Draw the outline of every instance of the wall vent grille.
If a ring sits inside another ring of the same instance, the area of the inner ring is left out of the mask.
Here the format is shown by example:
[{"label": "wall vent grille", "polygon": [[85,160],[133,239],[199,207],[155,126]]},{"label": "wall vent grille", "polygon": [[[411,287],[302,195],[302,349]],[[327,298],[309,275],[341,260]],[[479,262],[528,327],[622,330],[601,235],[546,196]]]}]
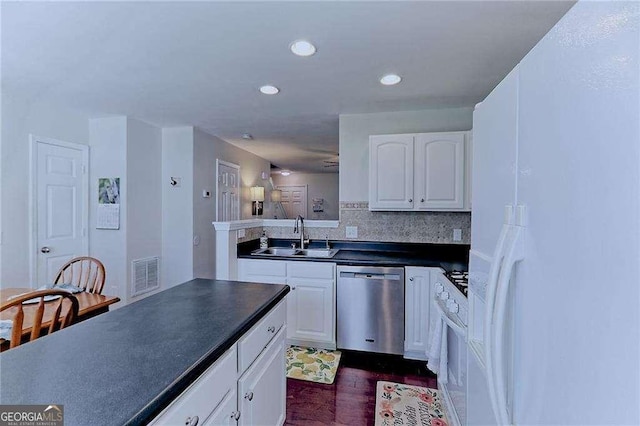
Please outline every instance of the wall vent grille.
[{"label": "wall vent grille", "polygon": [[140,295],[157,289],[160,287],[159,278],[159,257],[151,257],[132,261],[132,275],[131,280],[132,284],[131,293],[132,297]]}]

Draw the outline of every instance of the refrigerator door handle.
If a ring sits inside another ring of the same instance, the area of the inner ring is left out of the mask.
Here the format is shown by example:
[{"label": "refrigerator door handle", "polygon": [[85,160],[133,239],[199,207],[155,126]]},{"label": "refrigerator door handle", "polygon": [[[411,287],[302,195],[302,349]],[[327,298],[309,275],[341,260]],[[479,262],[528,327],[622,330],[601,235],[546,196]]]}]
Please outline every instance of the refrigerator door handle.
[{"label": "refrigerator door handle", "polygon": [[513,226],[510,243],[506,251],[502,267],[496,287],[496,291],[493,327],[491,333],[491,340],[487,344],[491,348],[492,360],[491,358],[492,386],[490,390],[491,397],[496,413],[498,423],[504,425],[512,425],[507,405],[507,392],[504,350],[505,317],[509,308],[508,301],[511,279],[515,265],[524,259],[524,228],[520,226]]},{"label": "refrigerator door handle", "polygon": [[484,324],[484,342],[485,362],[490,399],[491,399],[493,410],[497,417],[498,410],[497,401],[495,397],[494,366],[492,341],[493,341],[493,327],[498,278],[502,269],[505,249],[511,233],[511,226],[506,219],[504,224],[503,224],[494,253],[489,273],[487,288],[485,313]]}]

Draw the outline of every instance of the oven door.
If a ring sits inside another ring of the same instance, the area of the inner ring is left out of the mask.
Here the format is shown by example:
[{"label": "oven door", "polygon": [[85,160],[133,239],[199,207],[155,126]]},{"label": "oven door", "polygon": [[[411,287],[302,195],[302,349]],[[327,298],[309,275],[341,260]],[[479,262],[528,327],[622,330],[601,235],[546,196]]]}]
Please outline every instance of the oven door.
[{"label": "oven door", "polygon": [[447,335],[447,383],[438,382],[438,387],[442,392],[443,397],[446,407],[450,425],[466,425],[467,363],[466,327],[463,324],[455,315],[448,313],[442,305],[442,302],[439,300],[434,303],[438,312],[442,317],[446,325]]}]

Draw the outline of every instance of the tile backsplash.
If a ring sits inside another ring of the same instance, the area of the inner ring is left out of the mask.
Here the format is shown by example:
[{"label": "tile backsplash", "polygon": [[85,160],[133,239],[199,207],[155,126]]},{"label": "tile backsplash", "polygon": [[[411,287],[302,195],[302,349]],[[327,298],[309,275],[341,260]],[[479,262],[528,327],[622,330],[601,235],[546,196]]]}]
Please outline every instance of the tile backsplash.
[{"label": "tile backsplash", "polygon": [[[368,211],[368,202],[341,202],[340,207],[340,219],[338,228],[307,228],[305,232],[311,240],[324,239],[328,236],[332,240],[379,241],[393,242],[470,244],[471,213],[467,212],[374,212]],[[293,227],[265,227],[268,237],[275,238],[295,238],[299,236],[293,233]],[[240,242],[260,237],[262,228],[252,228],[247,230],[247,235]],[[346,238],[346,226],[357,226],[358,239]],[[462,230],[462,241],[453,241],[453,230],[457,228]],[[253,229],[259,229],[254,238],[247,238],[253,234]]]},{"label": "tile backsplash", "polygon": [[240,243],[252,240],[259,239],[262,235],[263,230],[264,228],[260,226],[261,227],[246,228],[245,231],[245,236],[241,238],[238,238],[238,243]]}]

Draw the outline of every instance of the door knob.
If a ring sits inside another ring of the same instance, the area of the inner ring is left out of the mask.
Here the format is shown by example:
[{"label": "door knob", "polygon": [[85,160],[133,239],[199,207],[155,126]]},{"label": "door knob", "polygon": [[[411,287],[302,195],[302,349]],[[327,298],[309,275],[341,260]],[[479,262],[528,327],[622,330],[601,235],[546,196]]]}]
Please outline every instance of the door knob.
[{"label": "door knob", "polygon": [[253,393],[254,392],[251,391],[247,392],[244,396],[244,398],[250,400],[248,401],[252,401],[253,397]]},{"label": "door knob", "polygon": [[45,253],[49,253],[51,251],[50,248],[45,246],[46,247],[42,247],[41,250],[41,252],[47,254]]},{"label": "door knob", "polygon": [[198,416],[194,416],[192,417],[188,417],[185,421],[185,425],[188,426],[197,426],[199,422],[199,418]]},{"label": "door knob", "polygon": [[240,412],[238,411],[233,411],[235,412],[231,413],[231,418],[235,420],[236,421],[238,421],[240,417]]}]

